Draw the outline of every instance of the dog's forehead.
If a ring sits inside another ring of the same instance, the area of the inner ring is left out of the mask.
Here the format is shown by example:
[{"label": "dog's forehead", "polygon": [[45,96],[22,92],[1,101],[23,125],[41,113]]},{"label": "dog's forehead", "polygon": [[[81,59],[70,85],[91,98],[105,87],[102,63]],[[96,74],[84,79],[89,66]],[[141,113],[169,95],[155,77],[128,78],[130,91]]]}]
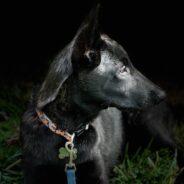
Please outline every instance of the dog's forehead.
[{"label": "dog's forehead", "polygon": [[128,56],[126,51],[125,50],[119,43],[112,39],[108,36],[106,34],[102,34],[101,37],[101,39],[105,42],[106,48],[104,49],[106,49],[113,53],[114,56],[121,58],[125,56]]}]

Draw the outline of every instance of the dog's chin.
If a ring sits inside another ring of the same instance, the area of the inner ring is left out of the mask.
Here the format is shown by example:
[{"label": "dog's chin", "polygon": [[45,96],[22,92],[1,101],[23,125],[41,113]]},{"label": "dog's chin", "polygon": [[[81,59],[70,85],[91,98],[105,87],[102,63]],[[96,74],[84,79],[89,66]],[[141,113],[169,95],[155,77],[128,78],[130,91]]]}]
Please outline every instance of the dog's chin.
[{"label": "dog's chin", "polygon": [[114,107],[120,110],[121,111],[130,112],[134,112],[141,109],[138,105],[132,106],[128,106],[116,104],[111,103],[111,104],[108,105],[108,107]]}]

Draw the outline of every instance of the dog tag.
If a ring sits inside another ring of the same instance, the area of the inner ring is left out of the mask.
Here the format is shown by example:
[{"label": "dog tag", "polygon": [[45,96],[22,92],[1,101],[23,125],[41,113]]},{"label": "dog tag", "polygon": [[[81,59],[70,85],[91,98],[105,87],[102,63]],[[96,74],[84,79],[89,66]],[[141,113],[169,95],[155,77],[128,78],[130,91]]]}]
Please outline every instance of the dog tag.
[{"label": "dog tag", "polygon": [[63,159],[70,156],[70,153],[68,152],[66,148],[62,147],[59,149],[59,158],[62,159]]}]

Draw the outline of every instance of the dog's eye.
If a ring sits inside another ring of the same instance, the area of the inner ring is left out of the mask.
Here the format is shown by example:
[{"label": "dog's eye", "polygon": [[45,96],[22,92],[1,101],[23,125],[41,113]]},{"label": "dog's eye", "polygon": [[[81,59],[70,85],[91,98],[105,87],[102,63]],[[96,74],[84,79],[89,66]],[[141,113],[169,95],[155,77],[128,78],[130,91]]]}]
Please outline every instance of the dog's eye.
[{"label": "dog's eye", "polygon": [[120,75],[125,75],[127,73],[127,69],[125,65],[119,70]]}]

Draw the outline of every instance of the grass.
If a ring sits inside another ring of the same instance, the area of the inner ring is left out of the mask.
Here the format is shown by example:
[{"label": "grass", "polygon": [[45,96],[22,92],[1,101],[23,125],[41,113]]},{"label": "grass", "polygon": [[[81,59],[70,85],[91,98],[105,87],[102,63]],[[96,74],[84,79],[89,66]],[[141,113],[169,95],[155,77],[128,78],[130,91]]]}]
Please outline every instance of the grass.
[{"label": "grass", "polygon": [[176,136],[176,140],[179,145],[180,145],[183,150],[184,148],[184,126],[181,124],[183,123],[179,124],[180,125],[176,126],[174,130],[176,134],[177,135],[179,136]]},{"label": "grass", "polygon": [[178,175],[180,171],[177,165],[176,157],[177,153],[176,152],[175,156],[170,156],[169,152],[167,149],[163,149],[156,152],[152,152],[148,149],[145,149],[141,154],[140,149],[133,157],[129,157],[128,152],[126,150],[124,162],[114,168],[114,176],[111,181],[111,184],[173,184],[177,175]]},{"label": "grass", "polygon": [[[0,94],[0,184],[20,184],[22,180],[21,156],[21,152],[20,145],[18,140],[19,128],[22,113],[28,100],[29,92],[29,85],[19,85],[18,87],[11,84],[10,86],[5,86],[1,89]],[[146,149],[142,152],[138,151],[134,156],[130,157],[128,156],[128,147],[125,154],[125,158],[122,164],[119,165],[114,168],[114,176],[111,180],[111,184],[164,184],[173,184],[176,176],[180,172],[176,162],[176,153],[174,156],[170,156],[168,149],[160,150],[157,152],[152,152],[148,149]],[[184,127],[176,128],[176,133],[182,135],[178,141],[184,140],[183,133]]]},{"label": "grass", "polygon": [[21,161],[21,153],[20,146],[18,141],[19,133],[19,127],[21,119],[21,115],[23,111],[24,106],[24,102],[26,101],[21,88],[16,86],[11,85],[11,88],[6,86],[1,89],[0,94],[0,148],[0,183],[3,184],[17,184],[21,183],[22,176]]}]

